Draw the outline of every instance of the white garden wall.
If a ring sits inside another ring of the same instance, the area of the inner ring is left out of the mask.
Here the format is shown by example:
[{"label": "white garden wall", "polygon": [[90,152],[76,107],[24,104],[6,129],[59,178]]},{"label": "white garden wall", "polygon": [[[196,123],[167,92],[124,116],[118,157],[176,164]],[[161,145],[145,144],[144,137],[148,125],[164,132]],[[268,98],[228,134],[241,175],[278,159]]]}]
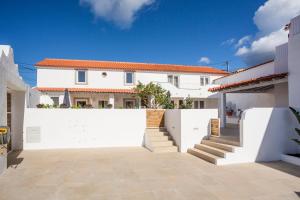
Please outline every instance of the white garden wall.
[{"label": "white garden wall", "polygon": [[195,144],[200,143],[202,139],[208,136],[210,132],[210,119],[214,118],[218,118],[218,109],[184,109],[182,110],[166,110],[165,119],[165,124],[168,131],[175,141],[179,148],[180,152],[187,152],[188,148],[192,148]]},{"label": "white garden wall", "polygon": [[240,160],[249,162],[262,161],[270,161],[281,160],[281,154],[288,153],[293,153],[297,152],[297,147],[295,143],[290,139],[295,137],[294,128],[296,124],[291,113],[288,108],[253,108],[245,111],[243,114],[241,121],[242,139],[243,153],[241,156]]},{"label": "white garden wall", "polygon": [[142,146],[143,144],[144,133],[146,126],[146,114],[145,110],[140,110],[96,109],[37,109],[31,108],[25,110],[23,138],[24,144],[24,149],[43,149],[66,148],[82,148],[105,147],[117,147]]}]

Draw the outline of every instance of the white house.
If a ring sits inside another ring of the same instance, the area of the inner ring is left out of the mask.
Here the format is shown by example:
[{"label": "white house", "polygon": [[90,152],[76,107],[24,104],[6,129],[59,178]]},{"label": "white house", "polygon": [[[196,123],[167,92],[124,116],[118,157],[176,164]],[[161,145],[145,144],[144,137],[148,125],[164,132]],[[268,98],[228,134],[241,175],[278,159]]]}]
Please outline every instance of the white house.
[{"label": "white house", "polygon": [[194,102],[194,108],[217,108],[218,102],[217,97],[210,97],[212,93],[208,92],[208,88],[212,86],[214,80],[228,74],[227,72],[217,69],[209,67],[175,65],[165,64],[132,63],[128,62],[97,61],[81,60],[52,59],[44,59],[36,64],[37,70],[37,89],[42,92],[41,103],[58,105],[63,103],[64,93],[65,89],[68,89],[70,96],[70,101],[72,105],[82,106],[90,103],[94,108],[105,107],[109,104],[114,108],[136,108],[141,106],[133,88],[140,82],[146,84],[152,82],[160,85],[171,93],[171,98],[173,102],[177,107],[188,97],[192,98]]},{"label": "white house", "polygon": [[[34,97],[36,97],[36,91],[32,90],[29,86],[25,84],[18,72],[18,65],[14,61],[14,56],[13,49],[8,45],[0,45],[0,126],[6,126],[10,128],[11,134],[11,140],[7,147],[7,153],[11,152],[13,150],[19,150],[23,148],[23,130],[24,110],[27,104],[28,108],[33,104],[35,104],[39,101],[34,101]],[[6,156],[0,156],[0,174],[6,167],[7,163]]]}]

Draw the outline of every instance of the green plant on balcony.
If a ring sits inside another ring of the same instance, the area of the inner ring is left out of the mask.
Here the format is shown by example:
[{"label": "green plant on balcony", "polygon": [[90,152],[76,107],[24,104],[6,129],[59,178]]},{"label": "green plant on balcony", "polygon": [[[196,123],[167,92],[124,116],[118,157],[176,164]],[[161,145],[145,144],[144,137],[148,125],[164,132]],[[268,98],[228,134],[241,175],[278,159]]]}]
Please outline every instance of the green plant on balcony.
[{"label": "green plant on balcony", "polygon": [[[292,112],[296,118],[298,122],[299,125],[300,123],[300,115],[299,111],[298,111],[295,109],[291,107],[289,107]],[[300,130],[299,128],[295,128],[295,130],[298,136],[298,138],[294,138],[291,140],[295,141],[299,146],[300,144],[300,137],[299,139],[300,135]]]}]

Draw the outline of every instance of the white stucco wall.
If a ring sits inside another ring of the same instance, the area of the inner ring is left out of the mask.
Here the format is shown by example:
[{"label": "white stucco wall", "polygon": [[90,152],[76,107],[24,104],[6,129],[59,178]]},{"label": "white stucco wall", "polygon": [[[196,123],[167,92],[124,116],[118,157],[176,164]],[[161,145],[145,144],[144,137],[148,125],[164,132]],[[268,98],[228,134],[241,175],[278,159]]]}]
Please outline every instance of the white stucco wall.
[{"label": "white stucco wall", "polygon": [[299,16],[291,20],[291,27],[289,40],[288,45],[288,65],[289,74],[288,78],[289,86],[289,105],[293,107],[300,108],[300,79],[299,81],[300,73],[300,16]]},{"label": "white stucco wall", "polygon": [[[37,68],[37,87],[45,87],[68,88],[109,88],[126,89],[133,88],[135,85],[126,85],[124,80],[125,76],[124,71],[110,70],[101,70],[89,69],[87,72],[87,84],[75,84],[75,69],[49,68]],[[145,84],[147,84],[151,82],[159,84],[164,88],[171,92],[172,97],[189,97],[206,98],[213,93],[211,93],[206,90],[212,85],[204,86],[200,86],[200,77],[205,76],[209,77],[211,82],[215,79],[221,77],[221,75],[207,74],[184,73],[164,72],[157,72],[137,71],[134,73],[135,81],[136,85],[139,81]],[[169,83],[168,82],[168,75],[179,75],[179,88],[176,87]],[[103,72],[107,73],[106,77],[101,76]]]},{"label": "white stucco wall", "polygon": [[[143,144],[144,133],[146,126],[146,114],[145,110],[121,110],[93,109],[95,110],[86,109],[36,109],[30,108],[25,110],[24,131],[23,137],[24,143],[24,149],[43,149],[66,148],[81,148],[104,147],[111,147],[142,146]],[[30,127],[40,127],[40,142],[36,143],[30,143],[27,139]]]},{"label": "white stucco wall", "polygon": [[250,108],[257,107],[274,107],[275,105],[275,99],[273,94],[271,93],[227,93],[226,96],[226,101],[227,105],[233,105],[235,112],[239,109],[240,109],[243,111]]},{"label": "white stucco wall", "polygon": [[253,108],[245,111],[241,120],[241,128],[242,132],[241,135],[242,139],[243,153],[240,158],[240,160],[246,160],[247,162],[264,161],[273,161],[281,159],[281,154],[288,153],[297,153],[297,147],[296,143],[291,140],[295,135],[294,128],[296,124],[289,109],[285,108]]},{"label": "white stucco wall", "polygon": [[187,152],[188,148],[193,148],[195,144],[200,143],[202,139],[208,136],[210,131],[210,119],[214,118],[218,118],[218,109],[203,109],[199,110],[195,109],[184,109],[182,110],[166,110],[165,119],[165,124],[167,129],[174,139],[179,148],[180,152]]},{"label": "white stucco wall", "polygon": [[181,110],[179,109],[171,109],[165,111],[165,126],[169,132],[169,133],[181,152]]},{"label": "white stucco wall", "polygon": [[[7,126],[7,93],[11,93],[12,99],[12,104],[11,117],[12,115],[11,127],[12,149],[19,149],[19,145],[15,139],[21,134],[20,129],[20,125],[22,128],[22,123],[23,111],[25,106],[25,102],[23,101],[25,97],[26,85],[23,81],[18,72],[18,65],[14,63],[14,58],[13,49],[8,45],[0,45],[0,126]],[[0,156],[0,175],[7,167],[7,160],[6,156]]]},{"label": "white stucco wall", "polygon": [[247,80],[260,77],[269,75],[274,74],[274,62],[271,62],[264,64],[257,67],[251,68],[247,70],[228,76],[218,79],[215,80],[215,84],[219,85],[224,84],[235,83],[240,81]]}]

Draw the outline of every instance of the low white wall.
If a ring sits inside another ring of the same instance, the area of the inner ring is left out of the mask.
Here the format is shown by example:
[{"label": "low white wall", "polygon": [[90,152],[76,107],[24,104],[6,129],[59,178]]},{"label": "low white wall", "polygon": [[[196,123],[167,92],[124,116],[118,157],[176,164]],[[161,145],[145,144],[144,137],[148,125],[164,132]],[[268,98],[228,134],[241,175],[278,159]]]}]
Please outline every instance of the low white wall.
[{"label": "low white wall", "polygon": [[291,113],[288,108],[254,108],[244,111],[241,121],[242,139],[241,139],[244,152],[243,159],[249,162],[260,161],[273,161],[281,159],[281,154],[286,153],[293,153],[297,152],[297,147],[295,142],[291,141],[291,138],[295,137],[295,133],[293,129],[296,127],[296,124]]},{"label": "low white wall", "polygon": [[[108,110],[104,109],[77,109],[42,109],[30,108],[25,110],[23,138],[24,144],[24,149],[42,149],[65,148],[80,148],[103,147],[142,146],[143,144],[144,133],[146,126],[146,114],[145,110],[125,110],[112,109]],[[28,139],[30,130],[31,128],[31,143]],[[40,142],[33,143],[32,140],[38,141],[39,135],[40,131]]]},{"label": "low white wall", "polygon": [[181,153],[182,152],[187,152],[188,148],[192,148],[196,144],[200,144],[201,140],[209,135],[210,125],[210,119],[214,118],[218,118],[218,109],[184,109],[182,110],[166,110],[165,119],[165,123],[166,127],[178,146]]},{"label": "low white wall", "polygon": [[165,118],[164,116],[165,122],[165,126],[169,132],[179,149],[181,149],[181,110],[179,109],[171,109],[165,111]]},{"label": "low white wall", "polygon": [[181,152],[185,152],[190,148],[194,147],[195,144],[199,144],[203,138],[207,137],[210,133],[210,119],[214,118],[218,118],[218,110],[216,109],[199,109],[201,110],[194,109],[196,110],[193,109],[189,110],[181,110]]}]

